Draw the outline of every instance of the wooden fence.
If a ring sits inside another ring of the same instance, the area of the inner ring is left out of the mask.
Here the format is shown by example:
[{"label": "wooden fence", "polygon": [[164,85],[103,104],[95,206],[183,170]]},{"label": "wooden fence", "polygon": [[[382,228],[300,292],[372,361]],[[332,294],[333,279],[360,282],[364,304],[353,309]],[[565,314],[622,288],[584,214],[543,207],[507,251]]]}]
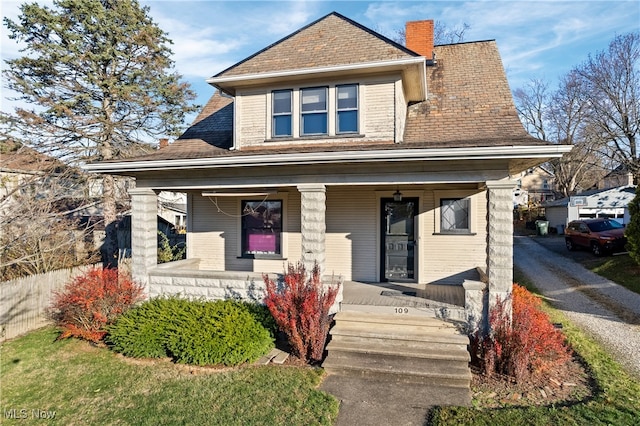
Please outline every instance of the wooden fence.
[{"label": "wooden fence", "polygon": [[92,266],[88,265],[67,269],[52,271],[47,273],[29,276],[9,281],[0,282],[0,342],[20,335],[43,326],[49,323],[46,316],[46,309],[50,305],[53,292],[62,289],[66,283]]}]

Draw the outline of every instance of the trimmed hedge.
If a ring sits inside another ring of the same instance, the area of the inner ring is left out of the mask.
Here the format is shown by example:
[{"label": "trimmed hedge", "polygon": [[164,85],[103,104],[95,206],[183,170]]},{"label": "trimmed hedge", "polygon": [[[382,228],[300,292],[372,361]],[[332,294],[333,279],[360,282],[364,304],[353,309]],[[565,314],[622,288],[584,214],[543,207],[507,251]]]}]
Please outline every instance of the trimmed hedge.
[{"label": "trimmed hedge", "polygon": [[274,347],[275,324],[266,307],[250,303],[231,300],[215,301],[189,300],[173,296],[154,298],[132,309],[118,319],[108,330],[108,334],[105,340],[113,350],[127,356],[140,358],[145,357],[157,358],[169,356],[179,363],[202,365],[220,364],[225,365],[235,365],[256,360]]}]

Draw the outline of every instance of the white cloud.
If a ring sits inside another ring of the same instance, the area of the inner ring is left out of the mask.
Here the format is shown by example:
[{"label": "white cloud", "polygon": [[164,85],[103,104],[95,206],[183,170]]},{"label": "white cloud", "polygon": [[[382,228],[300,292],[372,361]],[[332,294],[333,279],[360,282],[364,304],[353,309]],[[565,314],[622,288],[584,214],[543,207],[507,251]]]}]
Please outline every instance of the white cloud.
[{"label": "white cloud", "polygon": [[146,3],[150,8],[150,13],[161,28],[166,31],[173,42],[172,50],[178,72],[186,76],[201,77],[210,77],[301,27],[316,18],[317,3],[305,1],[297,2],[199,2],[162,2],[152,1]]},{"label": "white cloud", "polygon": [[[298,1],[296,2],[278,2],[275,10],[262,16],[265,26],[269,33],[279,36],[284,36],[297,30],[311,21],[320,17],[315,15],[316,8],[313,2],[305,1]],[[278,10],[282,7],[286,10]]]}]

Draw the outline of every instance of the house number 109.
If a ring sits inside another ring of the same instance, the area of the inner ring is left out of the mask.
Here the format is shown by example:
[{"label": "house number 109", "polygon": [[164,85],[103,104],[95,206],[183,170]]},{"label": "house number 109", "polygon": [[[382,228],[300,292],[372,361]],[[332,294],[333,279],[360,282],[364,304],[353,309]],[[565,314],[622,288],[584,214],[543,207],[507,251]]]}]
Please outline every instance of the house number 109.
[{"label": "house number 109", "polygon": [[398,314],[407,314],[409,313],[409,309],[405,307],[404,308],[396,307],[395,309],[395,313]]}]

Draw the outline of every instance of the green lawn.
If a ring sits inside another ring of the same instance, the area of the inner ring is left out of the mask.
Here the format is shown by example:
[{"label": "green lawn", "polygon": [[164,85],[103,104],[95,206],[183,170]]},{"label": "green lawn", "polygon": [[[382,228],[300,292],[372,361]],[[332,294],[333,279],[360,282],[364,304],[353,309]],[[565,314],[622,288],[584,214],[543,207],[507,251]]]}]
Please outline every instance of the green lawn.
[{"label": "green lawn", "polygon": [[[523,425],[634,425],[638,425],[640,420],[640,381],[629,376],[606,352],[601,346],[568,321],[561,312],[546,305],[545,308],[550,315],[552,322],[563,323],[563,331],[572,347],[583,359],[587,365],[596,387],[594,395],[591,399],[567,406],[550,406],[519,408],[484,409],[480,408],[443,407],[436,409],[432,414],[432,425],[489,425],[493,426],[506,425],[510,426]],[[534,291],[522,277],[516,275],[516,281]]]},{"label": "green lawn", "polygon": [[330,425],[337,417],[338,403],[333,397],[316,389],[321,379],[322,370],[284,366],[246,367],[219,371],[175,365],[167,361],[141,362],[127,360],[106,349],[73,339],[54,341],[58,333],[52,328],[45,328],[4,344],[0,350],[0,370],[2,381],[0,400],[2,424],[11,424],[7,417],[24,417],[31,420],[43,413],[55,411],[55,418],[48,424],[173,425],[189,424],[198,425]]},{"label": "green lawn", "polygon": [[594,272],[608,279],[625,287],[630,290],[640,294],[640,266],[627,254],[621,254],[599,259],[596,263],[591,262],[584,265]]}]

